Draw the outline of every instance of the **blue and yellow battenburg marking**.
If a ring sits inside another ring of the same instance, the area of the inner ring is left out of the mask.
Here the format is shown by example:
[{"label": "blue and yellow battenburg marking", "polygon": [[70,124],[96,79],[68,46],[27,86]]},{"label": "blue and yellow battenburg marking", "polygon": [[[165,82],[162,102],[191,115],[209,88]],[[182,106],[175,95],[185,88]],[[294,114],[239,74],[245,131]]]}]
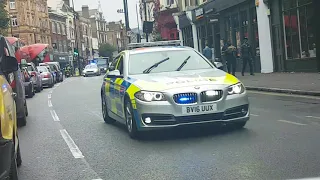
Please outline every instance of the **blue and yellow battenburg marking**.
[{"label": "blue and yellow battenburg marking", "polygon": [[[140,127],[139,116],[137,112],[137,108],[136,103],[134,96],[136,92],[140,91],[140,88],[136,86],[133,83],[137,80],[129,78],[129,81],[124,80],[121,78],[106,78],[105,90],[106,94],[107,97],[111,97],[113,98],[108,98],[106,99],[110,102],[111,106],[111,111],[124,118],[125,115],[123,105],[125,94],[127,94],[130,98],[134,113],[135,119],[137,120],[137,124],[138,128]],[[111,85],[111,82],[114,82],[114,85]]]}]

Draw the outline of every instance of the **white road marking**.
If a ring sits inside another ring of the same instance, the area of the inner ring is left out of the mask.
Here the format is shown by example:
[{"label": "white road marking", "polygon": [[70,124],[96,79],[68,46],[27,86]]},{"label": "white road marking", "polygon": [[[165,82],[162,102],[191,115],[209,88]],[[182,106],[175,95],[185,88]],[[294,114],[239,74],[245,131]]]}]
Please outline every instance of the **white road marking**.
[{"label": "white road marking", "polygon": [[312,116],[306,116],[307,118],[320,119],[320,117]]},{"label": "white road marking", "polygon": [[58,87],[60,86],[60,83],[55,85]]},{"label": "white road marking", "polygon": [[308,124],[304,124],[290,121],[284,120],[279,120],[277,121],[291,124],[303,126]]},{"label": "white road marking", "polygon": [[48,94],[48,99],[51,99],[51,94]]},{"label": "white road marking", "polygon": [[84,158],[83,154],[82,153],[79,149],[78,147],[68,133],[65,129],[61,130],[60,131],[60,132],[63,138],[67,144],[71,152],[75,159],[76,158]]},{"label": "white road marking", "polygon": [[53,92],[53,90],[51,90],[50,89],[49,94],[52,94]]},{"label": "white road marking", "polygon": [[50,110],[51,115],[54,121],[60,121],[60,120],[56,112],[54,111],[56,110]]},{"label": "white road marking", "polygon": [[260,115],[253,114],[249,114],[252,116],[258,117]]},{"label": "white road marking", "polygon": [[48,107],[52,107],[53,106],[51,100],[49,98],[48,103]]}]

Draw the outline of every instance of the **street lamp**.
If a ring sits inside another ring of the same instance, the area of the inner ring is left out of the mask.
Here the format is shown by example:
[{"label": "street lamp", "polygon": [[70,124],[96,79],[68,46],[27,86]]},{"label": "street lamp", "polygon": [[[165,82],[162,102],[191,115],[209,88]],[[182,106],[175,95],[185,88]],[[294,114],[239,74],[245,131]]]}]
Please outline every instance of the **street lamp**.
[{"label": "street lamp", "polygon": [[13,15],[10,15],[10,19],[11,27],[10,25],[11,31],[11,35],[13,38],[13,22],[12,21]]},{"label": "street lamp", "polygon": [[36,28],[33,28],[34,35],[35,45],[37,42],[36,38],[36,34],[35,31],[36,33]]}]

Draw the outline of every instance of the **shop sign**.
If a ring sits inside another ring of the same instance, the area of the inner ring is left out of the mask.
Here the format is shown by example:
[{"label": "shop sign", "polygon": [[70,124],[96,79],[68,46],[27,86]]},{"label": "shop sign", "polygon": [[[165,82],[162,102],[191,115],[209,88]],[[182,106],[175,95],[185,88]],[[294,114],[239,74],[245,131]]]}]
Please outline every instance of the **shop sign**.
[{"label": "shop sign", "polygon": [[196,19],[199,19],[203,17],[204,13],[204,12],[203,8],[198,8],[200,9],[196,9],[195,12]]}]

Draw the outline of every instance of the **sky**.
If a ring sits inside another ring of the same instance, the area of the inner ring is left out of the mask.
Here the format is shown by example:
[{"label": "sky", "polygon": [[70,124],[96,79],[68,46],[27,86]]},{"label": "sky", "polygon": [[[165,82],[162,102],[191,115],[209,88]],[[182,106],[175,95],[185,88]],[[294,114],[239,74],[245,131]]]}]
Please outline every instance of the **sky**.
[{"label": "sky", "polygon": [[[117,9],[123,9],[123,0],[100,0],[101,3],[101,8],[105,18],[107,22],[116,21],[122,20],[124,24],[124,16],[123,12],[122,14],[117,13]],[[130,28],[136,28],[138,23],[137,22],[136,9],[135,7],[139,1],[140,0],[126,0],[128,1],[128,5],[129,17]],[[91,9],[97,9],[98,7],[98,2],[99,0],[73,0],[75,4],[75,7],[76,11],[81,10],[82,5],[88,5],[90,10]],[[140,24],[140,30],[141,28],[141,22],[139,22]],[[70,1],[72,5],[72,0],[70,0]],[[138,11],[139,13],[139,9],[138,7]],[[139,15],[139,19],[140,21],[140,17]]]}]

